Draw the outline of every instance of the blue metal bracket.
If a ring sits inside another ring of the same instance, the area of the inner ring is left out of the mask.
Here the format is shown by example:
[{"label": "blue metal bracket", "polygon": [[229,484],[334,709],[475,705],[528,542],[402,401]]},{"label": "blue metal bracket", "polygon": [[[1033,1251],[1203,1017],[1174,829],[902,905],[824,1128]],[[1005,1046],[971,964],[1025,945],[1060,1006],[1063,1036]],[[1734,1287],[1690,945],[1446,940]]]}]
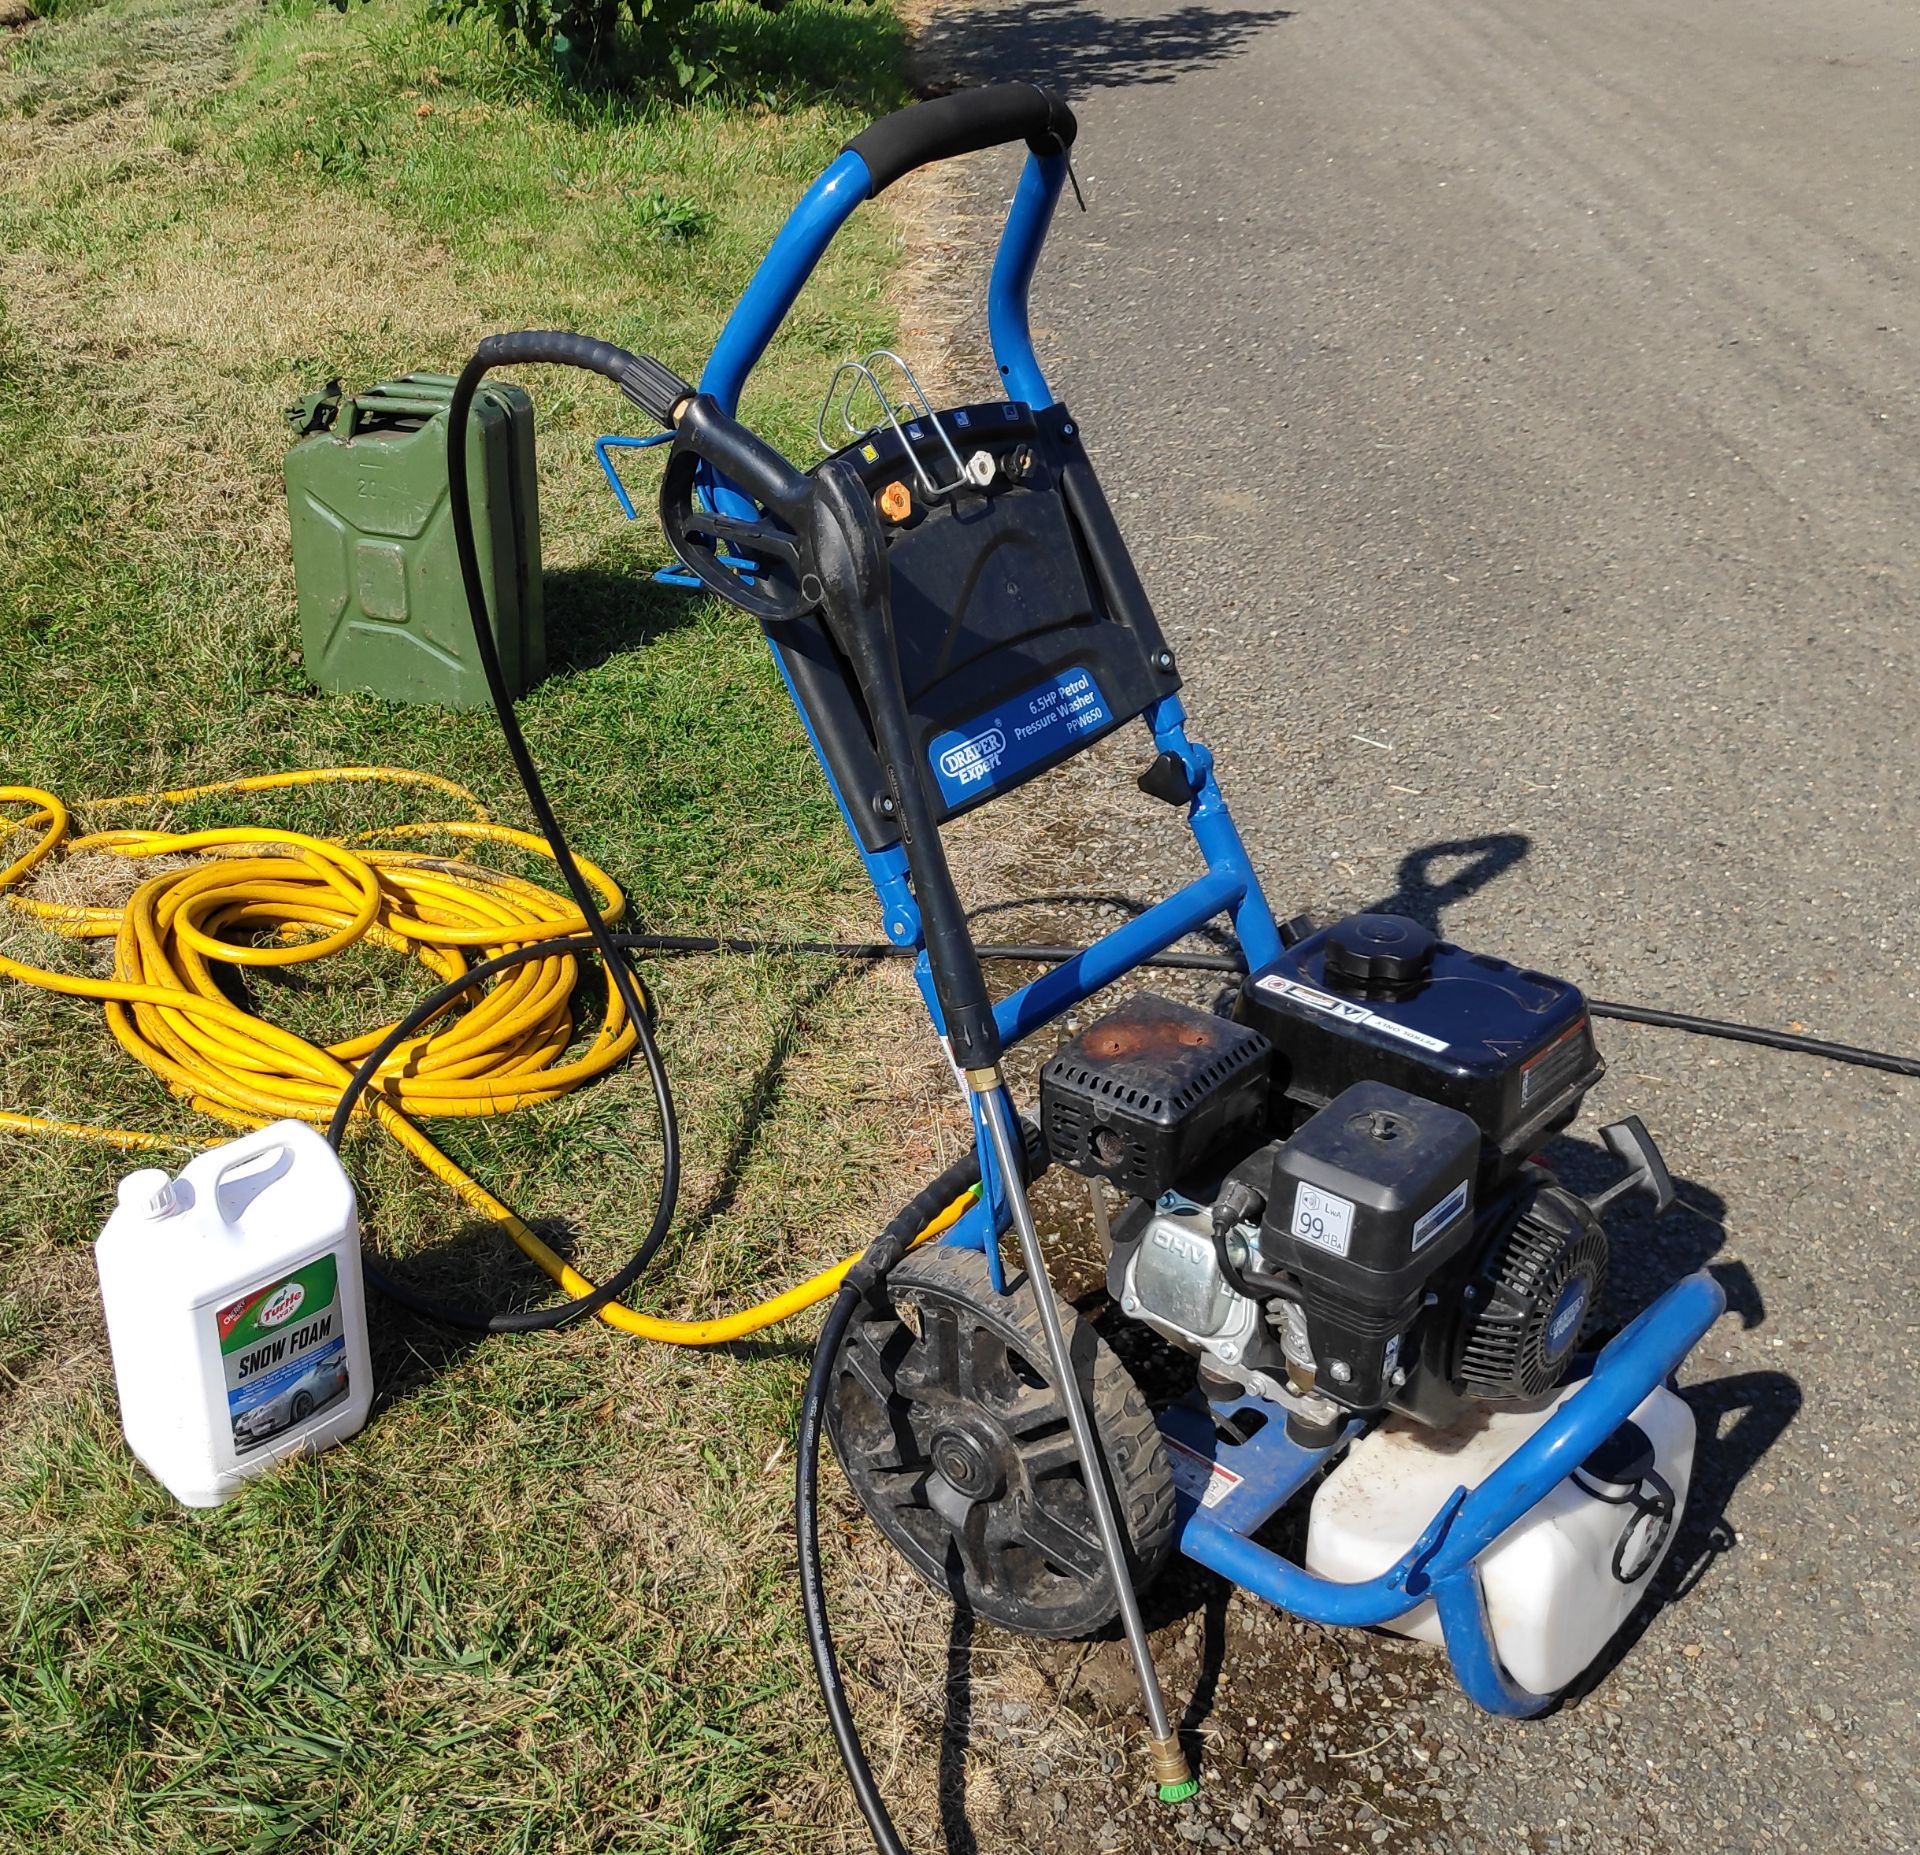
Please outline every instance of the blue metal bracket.
[{"label": "blue metal bracket", "polygon": [[[637,519],[637,510],[609,454],[616,449],[645,449],[672,442],[674,433],[663,432],[646,436],[604,435],[593,443],[594,454],[626,519],[630,521]],[[652,576],[655,583],[686,590],[699,590],[702,584],[695,575],[678,566],[662,566]],[[751,569],[755,563],[721,552],[716,555],[723,565],[735,569]]]},{"label": "blue metal bracket", "polygon": [[594,442],[594,454],[625,517],[629,521],[637,519],[636,508],[609,454],[616,449],[645,449],[671,442],[673,433],[663,432],[642,437],[619,435],[604,435]]}]

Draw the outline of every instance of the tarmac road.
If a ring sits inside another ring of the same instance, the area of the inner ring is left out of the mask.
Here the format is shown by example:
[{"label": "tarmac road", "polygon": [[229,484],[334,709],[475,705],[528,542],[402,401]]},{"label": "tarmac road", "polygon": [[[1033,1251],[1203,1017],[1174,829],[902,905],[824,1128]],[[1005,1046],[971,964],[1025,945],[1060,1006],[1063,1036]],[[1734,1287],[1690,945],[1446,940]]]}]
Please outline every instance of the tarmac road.
[{"label": "tarmac road", "polygon": [[[1627,0],[1605,7],[1525,0],[1301,0],[1293,10],[1040,0],[948,10],[927,55],[931,68],[1060,81],[1079,108],[1086,218],[1065,206],[1034,291],[1044,356],[1083,425],[1184,667],[1192,709],[1279,909],[1330,915],[1391,898],[1466,944],[1574,977],[1593,992],[1920,1052],[1920,658],[1916,593],[1920,16],[1894,0]],[[1761,1051],[1609,1025],[1610,1070],[1570,1151],[1578,1170],[1602,1121],[1638,1111],[1656,1132],[1691,1209],[1618,1231],[1621,1312],[1703,1262],[1721,1271],[1736,1304],[1689,1368],[1705,1462],[1681,1555],[1694,1577],[1586,1700],[1522,1726],[1482,1719],[1411,1652],[1266,1621],[1244,1599],[1185,1626],[1204,1691],[1189,1716],[1209,1745],[1208,1811],[1175,1831],[1129,1815],[1119,1846],[1751,1851],[1920,1848],[1914,1766],[1920,1084]],[[1067,880],[1151,893],[1184,869],[1177,819],[1130,792],[1144,757],[1135,740],[1058,780]],[[1116,1846],[1078,1792],[1052,1846]],[[1337,1782],[1284,1777],[1308,1748]],[[1312,1689],[1268,1670],[1317,1656]],[[979,166],[996,213],[1006,162]]]}]

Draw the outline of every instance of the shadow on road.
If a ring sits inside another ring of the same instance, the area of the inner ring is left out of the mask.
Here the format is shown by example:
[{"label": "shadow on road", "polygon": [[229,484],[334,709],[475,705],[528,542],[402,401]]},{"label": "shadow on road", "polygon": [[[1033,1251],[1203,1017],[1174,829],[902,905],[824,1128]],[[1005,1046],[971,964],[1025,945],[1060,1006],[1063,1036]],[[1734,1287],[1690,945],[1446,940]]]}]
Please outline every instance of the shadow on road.
[{"label": "shadow on road", "polygon": [[1525,834],[1509,832],[1436,842],[1409,852],[1399,864],[1395,892],[1360,911],[1401,915],[1415,920],[1436,933],[1444,932],[1441,915],[1445,909],[1472,896],[1514,868],[1531,850],[1531,841]]},{"label": "shadow on road", "polygon": [[[1293,15],[1280,7],[1221,7],[1193,4],[1140,16],[1114,14],[1081,0],[1030,0],[1029,4],[992,10],[960,9],[954,17],[938,16],[919,42],[918,55],[923,68],[944,73],[963,70],[970,79],[1028,79],[1062,89],[1070,98],[1087,90],[1169,82],[1187,71],[1221,62],[1242,52],[1255,37]],[[933,94],[946,87],[935,84],[922,94]]]},{"label": "shadow on road", "polygon": [[[1395,891],[1355,912],[1390,913],[1414,919],[1434,932],[1444,934],[1443,911],[1469,898],[1510,871],[1531,851],[1531,840],[1521,833],[1496,833],[1432,843],[1406,853],[1397,869]],[[1039,894],[997,900],[971,908],[968,920],[978,922],[995,915],[1031,913],[1039,923],[1060,910],[1086,910],[1137,918],[1155,903],[1122,893],[1086,890]],[[1236,943],[1226,924],[1216,920],[1200,927],[1190,936],[1226,953],[1236,950]],[[1042,930],[1023,923],[1021,932]],[[1284,919],[1284,910],[1276,905],[1276,916]],[[1096,931],[1105,931],[1105,924],[1094,923]]]}]

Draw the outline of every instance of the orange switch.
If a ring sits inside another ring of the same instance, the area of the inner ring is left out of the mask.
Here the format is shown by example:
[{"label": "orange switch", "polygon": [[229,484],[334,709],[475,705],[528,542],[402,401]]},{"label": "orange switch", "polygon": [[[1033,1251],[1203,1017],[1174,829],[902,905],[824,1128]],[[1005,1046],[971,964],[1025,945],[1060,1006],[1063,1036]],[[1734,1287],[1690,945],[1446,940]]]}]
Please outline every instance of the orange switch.
[{"label": "orange switch", "polygon": [[912,512],[912,498],[907,486],[902,480],[894,480],[884,487],[877,500],[880,513],[890,522],[899,523],[905,521]]}]

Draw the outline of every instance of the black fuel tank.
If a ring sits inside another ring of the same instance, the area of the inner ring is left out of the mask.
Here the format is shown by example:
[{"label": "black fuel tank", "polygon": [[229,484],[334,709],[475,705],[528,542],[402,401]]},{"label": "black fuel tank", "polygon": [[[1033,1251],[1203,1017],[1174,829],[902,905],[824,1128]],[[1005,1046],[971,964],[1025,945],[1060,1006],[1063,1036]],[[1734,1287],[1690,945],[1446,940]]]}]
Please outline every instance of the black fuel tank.
[{"label": "black fuel tank", "polygon": [[1453,945],[1401,917],[1361,915],[1309,935],[1243,982],[1240,1016],[1274,1045],[1274,1087],[1299,1107],[1318,1110],[1359,1080],[1375,1080],[1467,1113],[1503,1159],[1524,1158],[1573,1118],[1585,1093],[1603,1072],[1582,993],[1567,982]]}]

